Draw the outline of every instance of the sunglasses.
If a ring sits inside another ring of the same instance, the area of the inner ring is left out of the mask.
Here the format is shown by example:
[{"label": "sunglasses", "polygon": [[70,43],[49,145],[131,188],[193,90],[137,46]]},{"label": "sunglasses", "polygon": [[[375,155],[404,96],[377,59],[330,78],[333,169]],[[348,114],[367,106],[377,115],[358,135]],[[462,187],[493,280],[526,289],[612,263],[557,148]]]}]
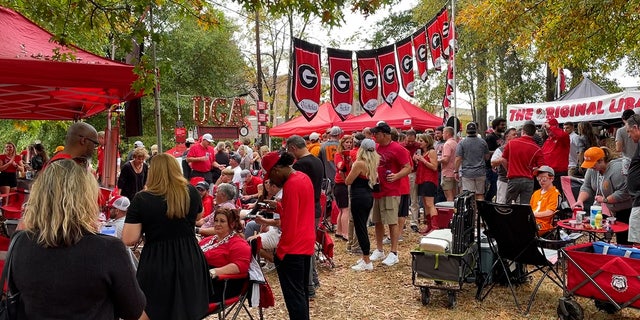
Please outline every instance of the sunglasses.
[{"label": "sunglasses", "polygon": [[78,135],[79,137],[84,138],[88,140],[96,145],[100,144],[99,143],[98,141],[93,139],[86,136],[80,135]]}]

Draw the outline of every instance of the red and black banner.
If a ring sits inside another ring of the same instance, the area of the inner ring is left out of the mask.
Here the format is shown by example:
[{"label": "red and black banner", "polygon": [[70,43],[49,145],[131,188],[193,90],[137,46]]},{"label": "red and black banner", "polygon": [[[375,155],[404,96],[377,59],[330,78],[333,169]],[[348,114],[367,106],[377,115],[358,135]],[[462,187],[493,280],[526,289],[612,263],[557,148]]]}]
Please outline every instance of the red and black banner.
[{"label": "red and black banner", "polygon": [[344,121],[351,112],[353,108],[353,83],[352,60],[353,51],[330,48],[327,48],[329,71],[329,76],[331,83],[331,103],[338,116]]},{"label": "red and black banner", "polygon": [[438,15],[431,20],[427,25],[427,37],[431,53],[431,57],[433,65],[435,70],[441,71],[442,63],[442,44],[441,25],[439,24]]},{"label": "red and black banner", "polygon": [[426,39],[426,28],[423,27],[412,35],[413,45],[415,53],[416,62],[419,75],[423,82],[427,80],[427,51],[428,51]]},{"label": "red and black banner", "polygon": [[397,77],[394,45],[388,45],[377,50],[378,56],[378,64],[381,81],[382,97],[390,107],[398,96],[399,86]]},{"label": "red and black banner", "polygon": [[445,114],[448,114],[448,109],[449,109],[451,105],[451,101],[453,100],[453,80],[454,82],[453,75],[453,61],[449,61],[451,62],[448,65],[447,76],[445,88],[445,92],[442,104]]},{"label": "red and black banner", "polygon": [[445,59],[449,59],[451,49],[449,45],[452,34],[450,28],[450,24],[448,15],[448,11],[445,6],[439,13],[437,17],[438,23],[441,29],[440,31],[442,39],[442,55]]},{"label": "red and black banner", "polygon": [[377,50],[364,50],[362,51],[356,51],[357,62],[358,64],[359,88],[359,95],[360,103],[365,111],[371,116],[374,115],[378,105],[378,101],[377,101],[379,92],[378,83],[378,73]]},{"label": "red and black banner", "polygon": [[414,97],[414,79],[413,64],[412,39],[410,36],[396,43],[396,54],[397,58],[400,77],[403,89],[409,96]]},{"label": "red and black banner", "polygon": [[321,78],[320,57],[321,47],[316,45],[293,37],[294,53],[293,73],[292,98],[297,107],[308,121],[312,120],[318,112],[321,92]]}]

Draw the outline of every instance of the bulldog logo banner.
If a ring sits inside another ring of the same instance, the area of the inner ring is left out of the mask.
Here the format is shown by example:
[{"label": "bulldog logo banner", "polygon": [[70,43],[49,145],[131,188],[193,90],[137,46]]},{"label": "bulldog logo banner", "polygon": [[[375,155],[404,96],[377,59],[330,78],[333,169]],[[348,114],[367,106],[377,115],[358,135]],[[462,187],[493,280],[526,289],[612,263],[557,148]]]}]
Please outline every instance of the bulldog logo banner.
[{"label": "bulldog logo banner", "polygon": [[399,90],[399,85],[397,79],[394,44],[377,49],[378,55],[378,61],[379,73],[381,77],[381,83],[382,95],[385,102],[391,106],[397,97]]},{"label": "bulldog logo banner", "polygon": [[426,39],[426,28],[423,27],[412,35],[413,45],[415,53],[416,62],[419,76],[423,82],[427,80],[427,51],[428,51]]},{"label": "bulldog logo banner", "polygon": [[414,97],[414,80],[413,63],[412,44],[411,37],[408,37],[396,43],[396,54],[400,73],[400,77],[403,89],[409,96]]},{"label": "bulldog logo banner", "polygon": [[349,114],[351,114],[353,106],[353,83],[352,60],[352,51],[331,48],[327,48],[329,71],[329,77],[331,81],[331,103],[338,116],[344,121]]},{"label": "bulldog logo banner", "polygon": [[441,27],[437,18],[439,16],[435,16],[427,25],[427,37],[431,53],[432,64],[433,64],[435,70],[441,71],[442,63],[442,44]]},{"label": "bulldog logo banner", "polygon": [[449,19],[448,15],[448,11],[445,6],[437,15],[438,25],[440,26],[440,30],[442,42],[442,55],[444,59],[449,59],[451,52],[450,43],[451,35],[451,31]]},{"label": "bulldog logo banner", "polygon": [[359,88],[359,97],[360,103],[365,111],[371,116],[374,115],[378,105],[378,95],[379,91],[378,84],[378,71],[377,54],[376,50],[364,50],[362,51],[357,51],[356,54],[358,66]]},{"label": "bulldog logo banner", "polygon": [[321,47],[293,37],[294,50],[293,55],[293,73],[292,98],[297,107],[308,121],[312,120],[318,112],[321,92],[321,79],[320,56]]}]

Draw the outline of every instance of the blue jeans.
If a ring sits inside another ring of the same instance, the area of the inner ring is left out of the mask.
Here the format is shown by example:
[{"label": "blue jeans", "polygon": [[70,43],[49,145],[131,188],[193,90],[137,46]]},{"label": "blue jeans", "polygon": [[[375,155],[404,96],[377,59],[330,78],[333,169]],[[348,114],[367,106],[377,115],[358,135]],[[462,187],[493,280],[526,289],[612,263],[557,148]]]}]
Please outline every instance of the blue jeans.
[{"label": "blue jeans", "polygon": [[278,257],[274,257],[282,292],[289,315],[289,319],[309,320],[309,314],[308,287],[309,282],[311,255],[300,255],[286,254],[281,261]]}]

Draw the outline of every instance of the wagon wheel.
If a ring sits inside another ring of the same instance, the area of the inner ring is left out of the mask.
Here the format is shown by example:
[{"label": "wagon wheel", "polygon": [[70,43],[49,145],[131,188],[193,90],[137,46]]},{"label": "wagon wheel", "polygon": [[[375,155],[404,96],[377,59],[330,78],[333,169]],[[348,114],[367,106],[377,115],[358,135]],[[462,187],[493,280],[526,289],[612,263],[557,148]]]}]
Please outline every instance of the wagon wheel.
[{"label": "wagon wheel", "polygon": [[425,287],[421,287],[420,289],[421,295],[421,301],[424,306],[428,305],[430,301],[430,292],[429,288]]},{"label": "wagon wheel", "polygon": [[569,298],[561,298],[558,305],[557,309],[557,313],[559,317],[559,319],[564,320],[582,320],[584,317],[583,309],[576,301]]},{"label": "wagon wheel", "polygon": [[457,305],[456,296],[456,292],[454,291],[448,291],[448,307],[452,309]]},{"label": "wagon wheel", "polygon": [[615,314],[618,310],[615,305],[607,301],[594,300],[594,304],[598,310],[604,311],[608,314]]}]

